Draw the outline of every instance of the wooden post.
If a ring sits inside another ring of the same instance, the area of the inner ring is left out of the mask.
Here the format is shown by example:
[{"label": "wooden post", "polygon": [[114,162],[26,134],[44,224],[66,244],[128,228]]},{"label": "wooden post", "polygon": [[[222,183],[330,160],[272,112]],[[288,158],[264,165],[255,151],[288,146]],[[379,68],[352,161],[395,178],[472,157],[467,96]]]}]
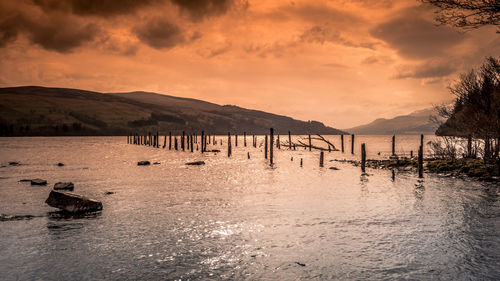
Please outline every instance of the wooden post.
[{"label": "wooden post", "polygon": [[228,134],[228,157],[230,157],[232,153],[231,144],[231,136],[229,131]]},{"label": "wooden post", "polygon": [[393,156],[397,155],[395,153],[395,135],[393,135],[392,138],[392,154]]},{"label": "wooden post", "polygon": [[277,137],[277,141],[276,145],[279,150],[280,148],[280,136],[278,133]]},{"label": "wooden post", "polygon": [[311,136],[310,134],[308,135],[309,141],[309,151],[311,151],[312,147]]},{"label": "wooden post", "polygon": [[244,132],[244,147],[248,146],[247,145],[246,138],[246,132]]},{"label": "wooden post", "polygon": [[292,148],[291,136],[291,132],[289,131],[288,132],[289,147],[289,150],[293,149]]},{"label": "wooden post", "polygon": [[256,138],[254,134],[253,136],[253,146],[255,149],[256,145]]},{"label": "wooden post", "polygon": [[247,158],[250,159],[250,154],[251,153],[247,152]]},{"label": "wooden post", "polygon": [[410,153],[410,159],[414,158],[413,157],[413,150],[411,150]]},{"label": "wooden post", "polygon": [[352,134],[351,147],[351,154],[354,154],[354,150],[355,136],[356,135]]},{"label": "wooden post", "polygon": [[201,136],[201,153],[204,153],[205,150],[204,145],[204,138],[205,140],[204,136],[204,132],[202,129]]},{"label": "wooden post", "polygon": [[182,131],[181,144],[182,151],[185,151],[185,131]]},{"label": "wooden post", "polygon": [[177,136],[175,136],[174,139],[174,145],[176,152],[178,149],[178,143]]},{"label": "wooden post", "polygon": [[344,152],[344,136],[342,133],[341,138],[341,150],[343,154]]},{"label": "wooden post", "polygon": [[366,161],[366,147],[365,143],[362,143],[361,146],[361,167],[362,173],[365,173]]},{"label": "wooden post", "polygon": [[322,150],[320,153],[320,161],[319,165],[320,167],[324,167],[324,153]]},{"label": "wooden post", "polygon": [[171,150],[172,146],[172,135],[170,131],[169,133],[169,150]]},{"label": "wooden post", "polygon": [[423,178],[423,147],[421,144],[419,148],[418,163],[418,170],[419,178]]},{"label": "wooden post", "polygon": [[300,167],[304,166],[303,165],[303,158],[301,158],[300,161]]},{"label": "wooden post", "polygon": [[157,131],[157,136],[156,134],[157,142],[157,148],[161,147],[160,146],[159,144],[160,140],[159,135],[159,131]]},{"label": "wooden post", "polygon": [[148,138],[147,145],[150,146],[151,146],[152,139],[151,136],[151,132],[148,132]]},{"label": "wooden post", "polygon": [[239,146],[238,145],[238,136],[239,135],[235,134],[235,147]]},{"label": "wooden post", "polygon": [[193,135],[192,133],[190,136],[190,151],[193,152],[194,150]]},{"label": "wooden post", "polygon": [[270,142],[269,149],[270,163],[272,166],[273,162],[273,150],[274,134],[274,129],[272,128],[270,128]]},{"label": "wooden post", "polygon": [[268,149],[268,137],[269,136],[265,135],[265,159],[268,159],[267,155]]}]

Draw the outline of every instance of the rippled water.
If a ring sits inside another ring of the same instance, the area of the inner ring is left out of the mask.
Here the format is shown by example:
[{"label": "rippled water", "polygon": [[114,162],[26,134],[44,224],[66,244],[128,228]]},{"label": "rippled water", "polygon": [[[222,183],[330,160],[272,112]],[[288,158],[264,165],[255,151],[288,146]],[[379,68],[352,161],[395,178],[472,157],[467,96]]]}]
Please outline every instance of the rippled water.
[{"label": "rippled water", "polygon": [[[125,137],[79,137],[75,138],[1,138],[0,198],[0,213],[19,217],[15,220],[0,220],[0,272],[3,280],[62,280],[105,279],[109,280],[226,279],[308,280],[347,279],[398,279],[495,280],[500,278],[500,218],[499,187],[464,180],[426,175],[422,185],[414,173],[399,173],[393,182],[390,171],[368,169],[369,176],[362,176],[358,167],[329,160],[357,157],[350,154],[350,147],[346,138],[346,153],[336,152],[326,153],[325,168],[319,168],[319,152],[275,150],[276,164],[272,169],[264,160],[262,148],[245,147],[233,147],[233,156],[228,159],[224,145],[214,147],[222,150],[220,154],[180,152],[126,144]],[[44,203],[53,184],[59,181],[75,182],[75,192],[103,201],[104,210],[97,214],[75,217],[63,215]],[[390,136],[359,136],[356,141],[367,142],[368,158],[386,157],[390,151]],[[418,147],[419,136],[398,137],[398,152],[407,152]],[[49,185],[40,187],[18,182],[22,178],[38,178],[48,179]],[[136,166],[139,160],[159,161],[160,165]],[[205,166],[185,166],[184,162],[204,160]],[[19,161],[22,166],[9,166],[8,161]],[[338,137],[332,137],[338,147]],[[62,161],[65,167],[55,166]],[[331,165],[340,170],[330,170]],[[299,163],[303,157],[303,168]]]}]

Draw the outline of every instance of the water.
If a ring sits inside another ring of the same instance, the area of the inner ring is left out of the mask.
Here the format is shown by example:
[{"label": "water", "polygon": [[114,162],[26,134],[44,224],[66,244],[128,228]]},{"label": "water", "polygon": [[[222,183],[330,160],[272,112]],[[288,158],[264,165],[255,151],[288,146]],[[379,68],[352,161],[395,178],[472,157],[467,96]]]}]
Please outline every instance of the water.
[{"label": "water", "polygon": [[[422,187],[414,172],[397,174],[393,182],[390,171],[368,169],[369,176],[362,176],[359,168],[329,160],[358,157],[351,156],[349,143],[346,138],[346,153],[336,152],[326,153],[325,168],[319,168],[319,152],[275,150],[276,164],[272,169],[264,160],[262,148],[243,148],[242,136],[231,158],[227,158],[225,145],[213,147],[223,150],[220,154],[178,152],[126,144],[125,137],[93,137],[59,138],[1,138],[0,196],[0,213],[20,217],[16,220],[0,221],[0,270],[2,280],[173,280],[225,280],[298,280],[360,279],[379,280],[395,279],[494,280],[500,279],[500,218],[499,187],[457,179],[426,175]],[[56,181],[71,181],[75,183],[75,192],[101,200],[105,209],[97,214],[73,217],[61,214],[44,203],[52,186]],[[385,157],[391,150],[390,136],[359,136],[359,141],[367,142],[368,158]],[[417,150],[419,136],[398,137],[398,151]],[[48,180],[48,186],[31,186],[18,180],[38,177]],[[159,161],[160,165],[136,166],[139,160]],[[202,166],[185,166],[184,162],[202,160],[208,164]],[[8,161],[19,161],[22,166],[8,166]],[[57,162],[63,162],[65,167],[56,167]],[[332,137],[337,147],[338,137]],[[332,165],[341,170],[329,170]],[[303,167],[298,166],[303,157]]]}]

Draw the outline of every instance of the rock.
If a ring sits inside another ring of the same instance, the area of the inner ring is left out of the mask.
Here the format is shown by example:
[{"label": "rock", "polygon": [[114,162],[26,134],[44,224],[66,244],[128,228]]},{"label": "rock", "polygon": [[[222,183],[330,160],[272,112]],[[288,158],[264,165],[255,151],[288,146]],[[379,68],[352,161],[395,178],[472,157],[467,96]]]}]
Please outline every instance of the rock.
[{"label": "rock", "polygon": [[29,220],[33,218],[35,218],[35,216],[31,215],[12,215],[0,214],[0,221],[8,221],[25,220]]},{"label": "rock", "polygon": [[62,163],[59,163],[56,165],[60,167],[63,166],[65,165]]},{"label": "rock", "polygon": [[21,164],[18,162],[9,162],[9,165],[12,166],[18,166]]},{"label": "rock", "polygon": [[143,166],[150,165],[150,161],[140,161],[136,164],[139,166]]},{"label": "rock", "polygon": [[335,167],[329,167],[329,169],[334,170],[339,170],[339,168]]},{"label": "rock", "polygon": [[208,150],[205,152],[213,152],[215,153],[222,152],[218,149],[211,149],[213,150]]},{"label": "rock", "polygon": [[203,165],[206,163],[203,161],[196,161],[194,162],[189,162],[184,165]]},{"label": "rock", "polygon": [[30,179],[23,179],[19,180],[19,182],[29,182],[32,180]]},{"label": "rock", "polygon": [[73,191],[74,188],[74,184],[71,182],[58,182],[54,185],[53,189],[56,190],[69,190]]},{"label": "rock", "polygon": [[104,195],[111,195],[115,193],[116,192],[108,191],[104,193],[106,194]]},{"label": "rock", "polygon": [[294,262],[298,265],[304,267],[306,266],[306,264],[298,262]]},{"label": "rock", "polygon": [[158,165],[162,163],[159,162],[154,162],[153,165]]},{"label": "rock", "polygon": [[42,179],[31,179],[30,182],[31,180],[31,185],[47,185],[47,181]]},{"label": "rock", "polygon": [[52,190],[49,195],[45,203],[52,207],[58,208],[65,211],[73,213],[86,212],[93,212],[98,211],[103,209],[102,203],[96,200],[92,199],[79,195],[68,192],[62,191],[58,191]]}]

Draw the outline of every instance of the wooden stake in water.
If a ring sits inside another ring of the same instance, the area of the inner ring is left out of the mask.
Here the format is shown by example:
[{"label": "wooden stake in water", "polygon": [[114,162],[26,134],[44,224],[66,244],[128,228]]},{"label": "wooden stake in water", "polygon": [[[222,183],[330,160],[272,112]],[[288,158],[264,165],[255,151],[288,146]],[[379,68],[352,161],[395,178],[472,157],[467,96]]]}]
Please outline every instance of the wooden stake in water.
[{"label": "wooden stake in water", "polygon": [[289,146],[289,150],[293,149],[292,148],[291,135],[291,133],[292,132],[288,131],[288,136]]},{"label": "wooden stake in water", "polygon": [[276,145],[277,149],[280,149],[280,136],[278,133],[277,137],[277,141]]},{"label": "wooden stake in water", "polygon": [[193,134],[191,134],[190,137],[190,151],[193,152],[194,150]]},{"label": "wooden stake in water", "polygon": [[268,137],[269,136],[265,135],[265,150],[264,148],[265,152],[265,159],[268,159],[267,152],[268,154]]},{"label": "wooden stake in water", "polygon": [[269,150],[270,161],[271,166],[273,163],[273,150],[274,134],[274,129],[272,128],[270,128],[270,143],[269,147],[270,151]]},{"label": "wooden stake in water", "polygon": [[366,161],[366,147],[365,143],[362,143],[361,146],[361,167],[362,173],[365,173]]},{"label": "wooden stake in water", "polygon": [[247,152],[247,158],[250,159],[250,154],[251,153]]},{"label": "wooden stake in water", "polygon": [[248,146],[247,145],[246,138],[246,132],[244,132],[244,147]]},{"label": "wooden stake in water", "polygon": [[239,135],[235,134],[235,147],[239,146],[238,145],[238,136]]},{"label": "wooden stake in water", "polygon": [[419,178],[423,178],[423,147],[421,144],[419,148],[418,161],[418,170]]},{"label": "wooden stake in water", "polygon": [[185,151],[185,131],[182,131],[181,145],[182,151]]},{"label": "wooden stake in water", "polygon": [[231,136],[229,131],[228,134],[228,157],[230,157],[232,152],[231,149]]},{"label": "wooden stake in water", "polygon": [[169,150],[173,149],[172,148],[172,135],[170,131],[169,133]]},{"label": "wooden stake in water", "polygon": [[343,154],[344,152],[344,136],[342,133],[341,138],[341,150]]},{"label": "wooden stake in water", "polygon": [[174,139],[174,145],[176,152],[178,149],[178,143],[177,136],[175,136]]},{"label": "wooden stake in water", "polygon": [[164,139],[163,149],[164,148],[166,147],[166,143],[167,137],[165,134]]},{"label": "wooden stake in water", "polygon": [[393,135],[392,138],[392,154],[393,156],[397,155],[395,153],[395,135]]},{"label": "wooden stake in water", "polygon": [[320,161],[319,165],[320,167],[324,167],[324,153],[322,150],[320,153]]},{"label": "wooden stake in water", "polygon": [[351,144],[351,154],[354,154],[354,150],[355,136],[353,133],[351,136],[352,137]]},{"label": "wooden stake in water", "polygon": [[204,153],[205,150],[204,145],[204,138],[205,140],[204,135],[204,131],[202,131],[201,134],[201,153]]},{"label": "wooden stake in water", "polygon": [[303,158],[301,158],[300,161],[300,167],[304,166],[303,165]]},{"label": "wooden stake in water", "polygon": [[308,135],[309,141],[309,151],[311,151],[312,147],[311,135],[310,134]]}]

